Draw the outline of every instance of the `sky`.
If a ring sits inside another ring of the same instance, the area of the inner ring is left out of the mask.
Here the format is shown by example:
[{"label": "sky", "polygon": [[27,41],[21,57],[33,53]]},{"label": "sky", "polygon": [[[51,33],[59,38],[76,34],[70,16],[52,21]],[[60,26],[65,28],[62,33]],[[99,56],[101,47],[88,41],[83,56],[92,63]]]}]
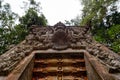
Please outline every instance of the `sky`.
[{"label": "sky", "polygon": [[[37,2],[39,1],[41,3],[42,11],[42,12],[45,16],[48,21],[49,26],[50,25],[53,25],[60,21],[63,22],[66,20],[70,20],[75,18],[77,15],[81,15],[82,11],[82,5],[80,4],[80,0],[42,0],[37,0]],[[21,16],[24,15],[24,10],[21,9],[21,8],[23,5],[23,1],[26,1],[24,0],[4,0],[5,2],[10,3],[12,11],[17,13]]]}]

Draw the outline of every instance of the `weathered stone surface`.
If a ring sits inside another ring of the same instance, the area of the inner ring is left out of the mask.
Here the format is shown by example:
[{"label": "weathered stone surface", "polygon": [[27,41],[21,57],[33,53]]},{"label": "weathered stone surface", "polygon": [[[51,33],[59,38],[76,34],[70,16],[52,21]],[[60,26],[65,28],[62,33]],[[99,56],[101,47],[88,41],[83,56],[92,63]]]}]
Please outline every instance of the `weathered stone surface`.
[{"label": "weathered stone surface", "polygon": [[[104,63],[104,65],[106,65],[109,68],[110,71],[109,72],[115,72],[116,71],[116,72],[120,72],[120,66],[119,66],[120,65],[120,61],[119,58],[118,58],[119,56],[116,56],[117,54],[116,54],[105,47],[103,47],[104,46],[95,42],[95,43],[92,43],[92,45],[88,46],[87,50],[91,55],[96,56],[101,62]],[[93,46],[92,46],[93,45]],[[117,70],[117,71],[116,70]]]},{"label": "weathered stone surface", "polygon": [[113,52],[112,52],[104,47],[102,47],[104,46],[98,43],[93,40],[90,34],[85,32],[86,30],[85,28],[77,27],[70,27],[62,26],[60,25],[64,25],[60,23],[61,24],[58,24],[53,27],[46,27],[48,28],[42,27],[35,27],[31,29],[31,33],[35,35],[34,36],[36,39],[37,40],[32,39],[31,38],[32,36],[27,36],[30,37],[30,39],[28,37],[27,40],[28,38],[28,43],[31,39],[32,44],[33,44],[35,49],[40,49],[38,50],[42,49],[45,50],[50,48],[58,50],[61,50],[69,48],[76,49],[86,49],[90,54],[94,56],[102,62],[107,66],[109,66],[111,68],[116,67],[116,69],[120,68],[119,64],[120,60],[120,57],[118,60],[118,57],[114,56]]},{"label": "weathered stone surface", "polygon": [[32,47],[29,45],[19,44],[19,45],[11,50],[0,56],[0,75],[6,75],[14,69],[17,65],[25,56],[30,55],[28,54],[32,51]]},{"label": "weathered stone surface", "polygon": [[109,50],[109,49],[102,45],[98,43],[93,39],[92,39],[91,35],[87,32],[86,33],[86,29],[82,27],[74,27],[70,26],[68,27],[60,23],[54,26],[42,27],[35,26],[31,27],[30,32],[30,33],[23,42],[19,44],[15,47],[10,50],[4,54],[0,56],[0,73],[8,73],[13,70],[20,61],[27,56],[34,50],[43,50],[50,49],[61,50],[69,48],[76,49],[83,49],[87,51],[92,55],[96,57],[96,58],[107,66],[113,71],[116,70],[120,71],[120,57],[113,52]]}]

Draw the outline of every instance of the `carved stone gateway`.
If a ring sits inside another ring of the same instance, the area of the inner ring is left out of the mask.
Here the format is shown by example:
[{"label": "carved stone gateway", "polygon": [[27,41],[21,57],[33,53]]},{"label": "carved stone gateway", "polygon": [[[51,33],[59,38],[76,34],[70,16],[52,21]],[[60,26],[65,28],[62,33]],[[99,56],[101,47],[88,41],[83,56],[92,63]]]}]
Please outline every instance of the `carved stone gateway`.
[{"label": "carved stone gateway", "polygon": [[24,41],[19,44],[2,55],[0,57],[0,80],[32,80],[30,79],[36,80],[40,79],[44,77],[44,80],[50,80],[50,76],[56,76],[57,80],[85,80],[120,80],[120,58],[117,54],[113,52],[103,45],[96,42],[92,37],[87,30],[89,30],[84,25],[83,27],[77,26],[66,26],[62,23],[60,22],[56,24],[57,25],[42,27],[44,26],[39,26],[33,25],[30,29],[28,37],[27,35]]},{"label": "carved stone gateway", "polygon": [[[77,48],[81,47],[78,45],[82,44],[80,40],[83,39],[87,38],[82,34],[84,34],[85,28],[78,27],[70,26],[72,27],[68,26],[70,27],[64,25],[64,24],[60,22],[58,23],[53,27],[52,26],[46,27],[36,27],[36,29],[34,25],[31,29],[31,32],[29,32],[33,34],[29,35],[32,36],[34,33],[34,37],[35,36],[37,41],[36,44],[38,41],[38,45],[43,45],[38,47],[40,48],[38,49],[47,49],[51,48],[57,50],[61,50],[69,48],[75,48],[79,47]],[[29,40],[29,36],[28,38],[27,40]],[[28,42],[30,41],[26,41]]]}]

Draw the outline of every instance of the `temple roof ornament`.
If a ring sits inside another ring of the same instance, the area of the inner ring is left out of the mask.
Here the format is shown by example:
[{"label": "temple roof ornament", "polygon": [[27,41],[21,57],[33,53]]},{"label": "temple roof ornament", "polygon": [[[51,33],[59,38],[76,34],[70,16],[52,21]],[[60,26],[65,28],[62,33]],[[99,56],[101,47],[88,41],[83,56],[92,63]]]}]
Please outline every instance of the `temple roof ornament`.
[{"label": "temple roof ornament", "polygon": [[[68,48],[81,47],[78,45],[81,45],[76,43],[81,41],[79,40],[81,39],[85,39],[86,37],[84,35],[85,28],[77,27],[72,26],[70,27],[65,26],[63,23],[60,22],[56,24],[52,27],[32,27],[31,31],[30,32],[30,33],[34,33],[30,35],[34,35],[33,34],[35,35],[38,41],[40,42],[37,42],[43,45],[43,46],[40,46],[39,49],[44,49],[47,48],[45,49],[51,48],[57,50],[62,50]],[[29,39],[26,38],[26,39],[29,43]],[[44,46],[44,48],[42,47]]]},{"label": "temple roof ornament", "polygon": [[25,40],[19,44],[2,55],[0,57],[0,75],[2,75],[4,73],[10,73],[22,59],[29,55],[33,50],[42,50],[53,49],[59,51],[64,50],[69,48],[74,49],[83,49],[87,51],[92,55],[96,57],[99,61],[103,63],[107,66],[112,70],[118,70],[116,71],[120,72],[120,57],[112,51],[107,48],[101,44],[97,43],[88,32],[86,34],[86,30],[87,31],[85,27],[83,27],[69,26],[69,27],[64,25],[63,23],[59,22],[53,26],[41,27],[35,26],[35,25],[31,27],[30,31],[28,36],[26,36]]}]

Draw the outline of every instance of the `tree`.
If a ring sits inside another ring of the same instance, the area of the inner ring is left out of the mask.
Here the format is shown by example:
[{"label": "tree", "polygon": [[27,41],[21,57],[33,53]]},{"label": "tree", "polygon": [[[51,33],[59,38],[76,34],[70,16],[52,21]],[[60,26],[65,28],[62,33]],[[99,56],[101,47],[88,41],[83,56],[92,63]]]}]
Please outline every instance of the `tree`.
[{"label": "tree", "polygon": [[15,24],[14,25],[16,18],[17,20],[18,15],[16,13],[12,12],[10,5],[8,3],[4,3],[3,0],[0,0],[0,54],[4,53],[7,49],[7,47],[11,44],[14,39],[12,41],[12,39],[14,35],[13,31],[13,27]]},{"label": "tree", "polygon": [[91,20],[92,22],[92,26],[95,26],[99,24],[103,19],[106,15],[107,9],[110,5],[115,3],[117,0],[108,0],[110,1],[106,0],[82,0],[82,3],[84,7],[83,8],[83,14],[82,18],[81,25],[84,25]]},{"label": "tree", "polygon": [[115,52],[119,52],[120,50],[120,44],[119,46],[120,42],[120,12],[117,11],[117,7],[116,2],[119,0],[108,0],[110,1],[106,0],[82,0],[82,4],[84,5],[82,18],[81,25],[83,25],[87,24],[87,22],[91,21],[92,29],[92,34],[96,40],[104,44],[106,44],[111,47],[111,49],[115,51]]},{"label": "tree", "polygon": [[13,25],[14,25],[15,21],[18,17],[19,16],[15,13],[11,11],[11,8],[9,4],[8,3],[4,3],[3,5],[3,1],[0,1],[0,26],[3,27],[7,27],[10,31]]},{"label": "tree", "polygon": [[29,0],[29,2],[28,9],[24,12],[26,12],[24,16],[22,16],[19,20],[21,25],[22,25],[26,28],[30,27],[32,25],[40,25],[44,26],[47,25],[47,21],[45,17],[40,11],[39,6],[40,8],[39,4],[40,3],[38,3],[34,0]]},{"label": "tree", "polygon": [[8,48],[12,45],[15,45],[19,43],[20,42],[25,39],[25,37],[28,33],[28,27],[29,27],[34,24],[35,25],[41,25],[45,26],[47,24],[47,20],[46,20],[44,15],[41,13],[39,16],[40,11],[39,7],[39,3],[38,5],[34,0],[29,0],[30,4],[27,10],[25,11],[26,13],[24,16],[20,17],[20,24],[17,24],[16,26],[15,21],[18,17],[18,15],[16,13],[12,12],[12,11],[9,4],[7,3],[5,3],[1,0],[0,1],[0,54],[2,54],[6,51],[10,49]]}]

